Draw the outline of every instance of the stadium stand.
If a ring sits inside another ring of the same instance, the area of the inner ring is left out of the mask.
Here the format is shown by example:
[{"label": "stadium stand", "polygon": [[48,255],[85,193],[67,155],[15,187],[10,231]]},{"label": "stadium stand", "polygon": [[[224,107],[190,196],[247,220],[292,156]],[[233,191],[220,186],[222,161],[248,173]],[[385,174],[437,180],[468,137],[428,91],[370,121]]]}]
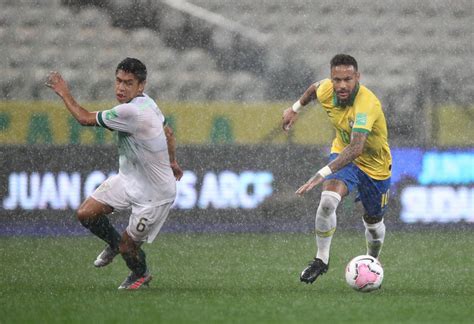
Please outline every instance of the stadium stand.
[{"label": "stadium stand", "polygon": [[267,36],[265,41],[257,42],[234,30],[230,30],[171,7],[163,1],[130,0],[110,1],[73,0],[1,0],[0,33],[3,75],[0,94],[4,100],[27,99],[49,99],[52,95],[42,89],[42,74],[52,69],[65,71],[77,95],[95,100],[110,99],[111,77],[117,61],[126,56],[137,56],[146,63],[150,71],[149,90],[167,100],[217,100],[250,101],[292,100],[300,94],[310,82],[327,75],[329,58],[337,52],[349,52],[359,60],[363,82],[384,98],[401,98],[395,102],[397,112],[413,113],[418,103],[415,96],[421,92],[413,89],[417,87],[423,89],[423,75],[441,84],[442,92],[449,97],[442,100],[463,104],[473,103],[473,3],[469,0],[447,1],[436,0],[428,2],[420,0],[381,1],[305,0],[240,0],[188,0],[194,5]]}]

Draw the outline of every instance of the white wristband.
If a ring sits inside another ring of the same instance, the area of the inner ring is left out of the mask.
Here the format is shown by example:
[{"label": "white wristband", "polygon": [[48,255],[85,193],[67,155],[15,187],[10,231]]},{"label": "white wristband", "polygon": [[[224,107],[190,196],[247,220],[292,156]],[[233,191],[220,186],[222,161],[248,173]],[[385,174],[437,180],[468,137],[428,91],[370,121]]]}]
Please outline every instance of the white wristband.
[{"label": "white wristband", "polygon": [[321,169],[316,173],[318,173],[324,178],[325,178],[331,174],[332,174],[332,172],[329,166],[326,165],[326,166]]},{"label": "white wristband", "polygon": [[300,102],[300,100],[298,100],[293,104],[292,109],[294,112],[298,113],[298,110],[302,108],[303,107]]}]

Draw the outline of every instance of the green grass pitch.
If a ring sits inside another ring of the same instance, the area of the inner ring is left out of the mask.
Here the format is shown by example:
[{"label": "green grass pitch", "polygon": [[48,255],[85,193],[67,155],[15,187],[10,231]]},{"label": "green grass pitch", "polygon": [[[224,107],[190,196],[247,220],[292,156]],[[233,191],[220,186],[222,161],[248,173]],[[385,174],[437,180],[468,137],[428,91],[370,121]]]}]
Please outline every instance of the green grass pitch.
[{"label": "green grass pitch", "polygon": [[314,237],[310,234],[161,234],[153,244],[145,246],[150,268],[154,276],[149,288],[137,291],[118,291],[117,287],[129,272],[119,257],[110,266],[96,270],[91,263],[103,247],[103,243],[94,237],[34,238],[21,237],[0,238],[1,273],[0,280],[0,323],[322,323],[326,322],[379,323],[473,323],[474,315],[474,231],[425,231],[415,232],[388,232],[381,259],[385,273],[382,289],[371,293],[358,293],[347,287],[344,278],[344,268],[349,259],[365,252],[365,240],[362,232],[340,231],[334,235],[330,270],[312,285],[299,283],[299,274],[314,253]]}]

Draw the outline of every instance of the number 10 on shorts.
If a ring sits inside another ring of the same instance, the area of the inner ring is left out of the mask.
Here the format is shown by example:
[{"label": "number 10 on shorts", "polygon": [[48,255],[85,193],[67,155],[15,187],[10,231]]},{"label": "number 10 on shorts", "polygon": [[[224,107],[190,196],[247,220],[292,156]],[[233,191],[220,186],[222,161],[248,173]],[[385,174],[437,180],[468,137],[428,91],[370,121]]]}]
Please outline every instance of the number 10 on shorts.
[{"label": "number 10 on shorts", "polygon": [[383,208],[388,204],[389,196],[389,190],[386,190],[388,191],[383,194],[382,193],[381,200],[381,208]]}]

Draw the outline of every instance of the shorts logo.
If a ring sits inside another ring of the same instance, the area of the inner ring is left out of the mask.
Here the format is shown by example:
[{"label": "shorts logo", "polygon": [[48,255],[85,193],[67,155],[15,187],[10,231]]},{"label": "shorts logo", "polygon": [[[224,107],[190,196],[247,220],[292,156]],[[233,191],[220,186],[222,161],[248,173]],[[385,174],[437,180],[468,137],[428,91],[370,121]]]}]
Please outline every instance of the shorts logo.
[{"label": "shorts logo", "polygon": [[355,124],[359,126],[365,126],[367,123],[367,114],[365,113],[357,113],[356,115],[356,119]]}]

